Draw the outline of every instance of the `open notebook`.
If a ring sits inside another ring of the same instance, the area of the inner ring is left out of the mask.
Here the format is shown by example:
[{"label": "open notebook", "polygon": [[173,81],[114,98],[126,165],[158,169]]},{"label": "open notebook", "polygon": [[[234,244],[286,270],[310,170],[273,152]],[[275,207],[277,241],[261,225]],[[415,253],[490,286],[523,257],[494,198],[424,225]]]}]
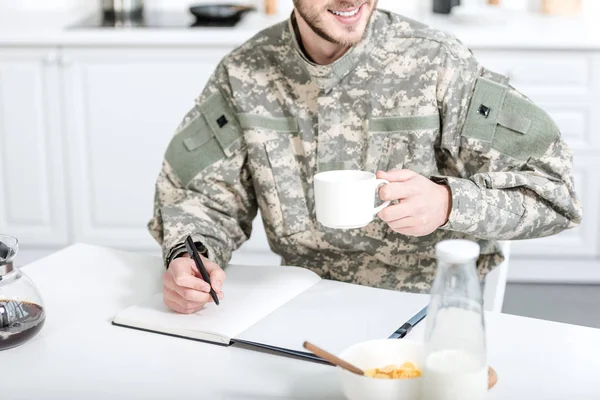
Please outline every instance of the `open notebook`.
[{"label": "open notebook", "polygon": [[321,279],[318,275],[306,269],[295,267],[271,266],[267,267],[245,266],[228,266],[227,278],[223,287],[224,297],[219,306],[211,302],[195,314],[185,315],[176,313],[165,307],[160,292],[141,304],[132,306],[118,313],[112,323],[117,325],[224,345],[239,343],[302,356],[307,355],[302,346],[304,341],[308,340],[332,351],[340,351],[351,344],[368,339],[387,338],[409,319],[428,304],[429,295],[405,293]]}]

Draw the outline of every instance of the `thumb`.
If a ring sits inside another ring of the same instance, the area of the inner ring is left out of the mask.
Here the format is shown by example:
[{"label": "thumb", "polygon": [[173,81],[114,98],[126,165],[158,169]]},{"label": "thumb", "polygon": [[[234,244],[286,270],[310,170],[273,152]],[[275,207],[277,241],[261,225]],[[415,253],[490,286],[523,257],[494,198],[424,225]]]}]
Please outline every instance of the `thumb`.
[{"label": "thumb", "polygon": [[413,171],[405,169],[400,170],[394,170],[387,172],[381,171],[377,171],[376,175],[378,179],[385,179],[391,182],[404,182],[409,180],[418,175]]}]

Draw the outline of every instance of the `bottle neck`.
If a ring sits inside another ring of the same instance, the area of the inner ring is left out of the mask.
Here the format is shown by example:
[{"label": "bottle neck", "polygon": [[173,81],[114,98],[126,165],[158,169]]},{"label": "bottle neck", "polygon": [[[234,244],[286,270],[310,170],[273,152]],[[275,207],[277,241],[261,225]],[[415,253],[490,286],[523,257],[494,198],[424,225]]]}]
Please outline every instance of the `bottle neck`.
[{"label": "bottle neck", "polygon": [[479,302],[482,297],[482,284],[477,271],[476,260],[460,263],[454,263],[443,260],[438,260],[438,266],[437,275],[432,288],[432,294],[465,298]]}]

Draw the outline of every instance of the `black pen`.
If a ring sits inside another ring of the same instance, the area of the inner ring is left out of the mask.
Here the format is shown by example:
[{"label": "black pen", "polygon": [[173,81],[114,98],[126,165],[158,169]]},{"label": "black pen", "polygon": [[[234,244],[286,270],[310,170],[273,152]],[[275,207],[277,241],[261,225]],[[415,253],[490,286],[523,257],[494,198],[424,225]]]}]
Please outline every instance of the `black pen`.
[{"label": "black pen", "polygon": [[416,314],[408,321],[395,331],[389,338],[392,339],[404,338],[412,329],[415,326],[426,316],[427,312],[427,306],[426,306]]},{"label": "black pen", "polygon": [[204,281],[208,283],[210,287],[210,294],[216,305],[219,305],[219,301],[216,293],[213,289],[211,284],[209,275],[206,269],[196,248],[195,244],[190,236],[188,236],[185,241],[185,245],[190,256],[194,261]]}]

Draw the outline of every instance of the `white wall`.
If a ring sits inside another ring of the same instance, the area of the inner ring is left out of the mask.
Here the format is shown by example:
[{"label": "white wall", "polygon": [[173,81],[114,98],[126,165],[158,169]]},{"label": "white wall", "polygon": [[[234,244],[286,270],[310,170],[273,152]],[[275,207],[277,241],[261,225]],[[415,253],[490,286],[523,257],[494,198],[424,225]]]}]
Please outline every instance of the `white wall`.
[{"label": "white wall", "polygon": [[0,0],[0,8],[4,9],[25,10],[30,10],[41,9],[45,10],[57,8],[69,8],[91,0]]},{"label": "white wall", "polygon": [[[29,10],[50,10],[70,8],[84,8],[90,10],[99,9],[101,6],[101,0],[0,0],[0,9]],[[190,4],[211,3],[231,3],[233,0],[145,0],[146,7],[150,9],[155,8],[160,8],[185,10]],[[427,0],[379,0],[379,6],[382,8],[401,11],[406,10],[429,9],[431,2]],[[600,16],[600,0],[583,0],[584,4],[584,14],[588,16],[592,14]],[[292,0],[280,0],[279,11],[282,13],[286,13],[292,10]],[[540,0],[504,0],[506,4],[515,4],[528,1],[534,5]],[[246,0],[246,2],[255,4],[259,9],[263,8],[264,0]],[[465,0],[468,1],[482,2],[485,0]]]},{"label": "white wall", "polygon": [[[0,0],[0,9],[29,10],[50,10],[62,8],[74,8],[99,9],[101,6],[101,0]],[[145,0],[145,6],[149,9],[157,8],[179,10],[186,9],[190,4],[213,3],[231,3],[233,0]],[[419,5],[427,4],[422,0],[380,0],[379,3],[382,8],[395,9],[402,9],[404,8],[413,9]],[[292,0],[280,0],[279,10],[284,13],[292,10]],[[264,0],[247,0],[243,3],[253,3],[259,8],[263,8]]]}]

